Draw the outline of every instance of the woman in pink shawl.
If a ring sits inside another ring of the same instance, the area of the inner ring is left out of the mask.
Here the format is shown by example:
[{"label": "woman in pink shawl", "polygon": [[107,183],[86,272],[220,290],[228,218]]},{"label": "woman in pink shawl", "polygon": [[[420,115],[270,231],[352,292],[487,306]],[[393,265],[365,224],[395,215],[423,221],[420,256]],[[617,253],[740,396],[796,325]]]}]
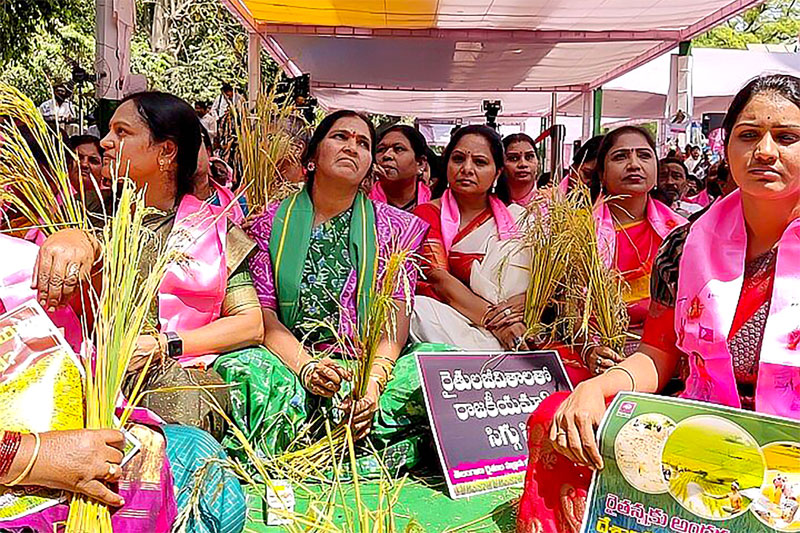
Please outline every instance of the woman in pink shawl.
[{"label": "woman in pink shawl", "polygon": [[[650,302],[650,277],[657,251],[663,240],[673,229],[686,223],[686,219],[672,211],[667,206],[651,197],[649,193],[655,187],[658,173],[658,163],[654,142],[645,130],[632,126],[624,126],[607,134],[601,143],[598,153],[595,192],[599,189],[601,194],[595,205],[595,215],[600,253],[607,265],[620,273],[625,283],[623,297],[627,305],[630,320],[629,330],[640,335]],[[586,354],[589,370],[596,374],[611,366],[625,354],[613,355],[603,349],[589,349]],[[635,344],[631,344],[629,354],[635,349]]]},{"label": "woman in pink shawl", "polygon": [[459,129],[454,135],[444,153],[448,188],[441,198],[420,206],[413,212],[431,226],[423,246],[423,269],[426,279],[417,285],[418,296],[411,326],[412,334],[420,341],[453,345],[463,349],[510,350],[527,348],[522,320],[522,307],[529,277],[529,259],[524,258],[510,239],[517,232],[517,221],[526,211],[517,204],[506,206],[492,191],[503,169],[504,157],[502,141],[495,131],[485,126],[472,125]]},{"label": "woman in pink shawl", "polygon": [[546,484],[555,481],[545,463],[558,470],[555,492],[569,484],[584,500],[592,470],[604,466],[593,435],[609,401],[619,391],[659,392],[673,376],[681,358],[689,361],[683,397],[800,420],[800,310],[799,261],[800,241],[800,79],[786,75],[771,75],[752,80],[734,98],[724,121],[726,158],[739,189],[715,204],[695,222],[671,234],[664,243],[655,263],[651,305],[639,351],[600,376],[579,384],[571,395],[555,394],[542,403],[528,424],[531,458],[517,531],[577,532],[580,524],[567,515],[557,495],[552,495]]},{"label": "woman in pink shawl", "polygon": [[513,203],[526,207],[531,203],[538,193],[537,182],[539,175],[539,162],[536,154],[535,143],[531,137],[523,133],[517,133],[503,137],[503,145],[505,149],[505,163],[503,173],[498,181],[496,193],[500,199],[507,203]]}]

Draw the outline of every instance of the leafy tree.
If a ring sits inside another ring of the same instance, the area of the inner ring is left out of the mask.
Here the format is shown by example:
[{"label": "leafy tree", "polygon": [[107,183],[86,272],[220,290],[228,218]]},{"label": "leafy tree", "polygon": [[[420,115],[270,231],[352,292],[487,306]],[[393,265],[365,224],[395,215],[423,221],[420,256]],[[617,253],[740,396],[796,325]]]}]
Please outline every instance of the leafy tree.
[{"label": "leafy tree", "polygon": [[[17,87],[38,103],[50,97],[51,91],[51,84],[71,80],[72,65],[76,63],[90,70],[94,62],[94,0],[70,0],[62,3],[63,13],[47,22],[40,21],[27,27],[25,37],[15,36],[14,46],[4,46],[2,51],[14,57],[4,59],[4,66],[0,73],[0,79]],[[0,28],[0,38],[5,38],[8,27],[3,24]],[[23,47],[16,46],[22,42]]]},{"label": "leafy tree", "polygon": [[35,33],[38,28],[43,25],[51,31],[65,21],[71,21],[76,1],[72,0],[3,0],[0,10],[0,58],[3,63],[25,56],[35,47],[35,43],[25,37]]},{"label": "leafy tree", "polygon": [[[243,89],[247,82],[247,33],[218,0],[156,0],[164,4],[160,13],[166,32],[155,48],[152,38],[156,3],[152,0],[138,0],[137,5],[137,26],[131,44],[131,71],[146,75],[151,89],[169,91],[188,100],[211,99],[217,95],[222,81],[228,81]],[[3,17],[22,12],[17,7],[23,3],[28,23],[24,27],[16,21],[9,25],[5,19],[1,20],[0,39],[11,39],[15,46],[3,46],[3,52],[10,56],[4,59],[0,79],[19,88],[37,103],[51,97],[51,84],[71,80],[72,65],[76,62],[89,71],[93,71],[95,48],[95,0],[0,0],[4,5]],[[262,58],[262,80],[271,81],[278,73],[278,66],[263,53]],[[33,10],[27,4],[59,7],[46,12]],[[87,84],[87,102],[92,106],[93,88]],[[28,48],[20,49],[17,45],[24,41]]]},{"label": "leafy tree", "polygon": [[795,0],[770,0],[715,28],[693,41],[696,46],[703,47],[726,48],[735,48],[744,49],[749,44],[759,43],[768,44],[790,44],[797,43],[800,32],[800,4]]}]

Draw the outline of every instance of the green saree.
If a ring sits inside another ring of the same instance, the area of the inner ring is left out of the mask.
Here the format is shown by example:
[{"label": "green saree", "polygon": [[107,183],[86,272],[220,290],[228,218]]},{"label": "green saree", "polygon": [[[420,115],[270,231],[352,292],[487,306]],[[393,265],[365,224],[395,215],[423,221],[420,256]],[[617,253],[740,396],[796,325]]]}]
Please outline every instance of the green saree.
[{"label": "green saree", "polygon": [[[372,278],[380,273],[379,256],[394,232],[412,234],[410,225],[419,221],[404,212],[400,217],[390,208],[374,204],[359,193],[351,209],[313,228],[313,204],[304,190],[271,209],[252,225],[251,233],[260,247],[250,264],[262,306],[275,310],[281,321],[312,354],[319,354],[337,335],[352,337],[369,303],[369,289]],[[336,400],[327,400],[308,393],[293,372],[274,354],[262,348],[220,356],[213,367],[230,385],[233,418],[258,453],[265,459],[279,455],[311,427],[314,436],[322,437],[325,433],[319,421],[323,416],[335,423],[342,412],[331,408],[349,393],[349,383],[345,383]],[[397,362],[392,377],[381,397],[369,437],[371,443],[382,455],[387,466],[394,470],[413,467],[420,458],[420,444],[429,439],[427,420],[414,351],[449,351],[450,346],[430,345],[406,346]],[[366,454],[359,462],[360,473],[368,476],[379,472],[379,466],[372,456]],[[233,455],[243,455],[237,443],[229,437],[223,442]],[[263,294],[271,291],[275,300],[264,299]],[[342,357],[339,363],[347,367],[351,362]]]}]

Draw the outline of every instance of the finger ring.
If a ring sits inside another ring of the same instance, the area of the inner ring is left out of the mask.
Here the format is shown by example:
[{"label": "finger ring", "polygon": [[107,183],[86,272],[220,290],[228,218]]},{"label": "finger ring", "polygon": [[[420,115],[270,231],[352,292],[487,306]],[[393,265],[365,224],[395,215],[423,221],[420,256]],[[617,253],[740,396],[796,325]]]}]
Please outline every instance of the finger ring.
[{"label": "finger ring", "polygon": [[564,430],[558,430],[556,436],[556,438],[566,437],[567,436],[567,432]]},{"label": "finger ring", "polygon": [[68,267],[67,271],[67,275],[71,277],[76,277],[79,273],[80,269],[79,265],[75,264],[76,263],[71,263]]},{"label": "finger ring", "polygon": [[506,317],[510,316],[512,311],[511,310],[510,308],[505,308],[507,309],[504,309],[503,313]]},{"label": "finger ring", "polygon": [[514,339],[515,344],[515,348],[517,348],[517,349],[523,344],[525,340],[524,337],[520,336]]},{"label": "finger ring", "polygon": [[120,467],[116,464],[110,463],[112,464],[109,464],[108,472],[106,477],[108,478],[112,478],[116,476],[119,472]]}]

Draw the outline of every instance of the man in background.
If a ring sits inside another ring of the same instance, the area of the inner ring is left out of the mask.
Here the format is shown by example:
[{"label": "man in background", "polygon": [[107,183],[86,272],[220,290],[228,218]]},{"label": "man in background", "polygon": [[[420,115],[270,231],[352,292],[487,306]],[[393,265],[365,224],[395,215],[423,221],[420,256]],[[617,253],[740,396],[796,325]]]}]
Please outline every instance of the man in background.
[{"label": "man in background", "polygon": [[211,112],[207,101],[199,100],[195,102],[194,106],[196,113],[199,118],[201,123],[207,131],[213,142],[217,134],[217,116]]},{"label": "man in background", "polygon": [[65,83],[59,83],[53,87],[53,98],[45,101],[39,106],[39,110],[45,120],[52,125],[58,122],[60,128],[64,129],[69,124],[75,123],[77,119],[77,113],[70,99],[72,93]]},{"label": "man in background", "polygon": [[223,82],[220,93],[214,101],[211,107],[210,113],[212,113],[217,120],[221,120],[230,109],[231,107],[236,105],[243,101],[243,97],[235,92],[231,84],[227,82]]}]

